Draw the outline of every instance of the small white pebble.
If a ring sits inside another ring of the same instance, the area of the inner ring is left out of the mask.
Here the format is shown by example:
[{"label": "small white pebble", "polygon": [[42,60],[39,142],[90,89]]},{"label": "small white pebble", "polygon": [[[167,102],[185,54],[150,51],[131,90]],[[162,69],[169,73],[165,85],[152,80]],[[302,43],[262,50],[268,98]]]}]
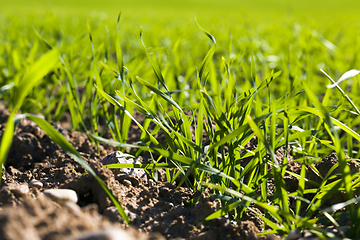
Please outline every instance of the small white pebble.
[{"label": "small white pebble", "polygon": [[123,180],[123,181],[125,185],[129,187],[130,186],[132,185],[131,181],[130,181],[126,179]]},{"label": "small white pebble", "polygon": [[41,181],[37,180],[33,179],[35,180],[33,180],[29,182],[29,186],[35,188],[43,188],[43,183]]},{"label": "small white pebble", "polygon": [[68,201],[76,203],[78,200],[77,194],[74,190],[68,189],[49,189],[44,191],[44,195],[48,197],[54,201],[62,205],[63,205]]}]

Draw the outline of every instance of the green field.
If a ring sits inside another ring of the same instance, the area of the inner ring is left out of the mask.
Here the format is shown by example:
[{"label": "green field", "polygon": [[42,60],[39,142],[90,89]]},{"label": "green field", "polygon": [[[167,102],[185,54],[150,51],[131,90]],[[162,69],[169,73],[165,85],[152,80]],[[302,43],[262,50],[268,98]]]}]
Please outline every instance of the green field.
[{"label": "green field", "polygon": [[101,2],[97,1],[86,1],[82,0],[70,1],[47,0],[41,1],[40,0],[34,1],[14,0],[16,1],[8,1],[2,4],[1,12],[6,14],[15,15],[26,15],[30,14],[42,16],[46,12],[52,12],[58,15],[70,15],[74,17],[93,15],[97,12],[110,18],[117,15],[121,11],[130,18],[153,17],[159,20],[171,19],[174,18],[183,20],[188,18],[192,18],[196,14],[202,17],[216,17],[217,22],[225,19],[231,22],[239,20],[259,20],[268,22],[275,18],[282,21],[286,18],[293,18],[300,19],[307,18],[337,22],[343,20],[350,21],[356,21],[360,4],[358,1],[348,0],[347,1],[323,0],[314,2],[309,0],[303,1],[293,1],[283,0],[269,1],[265,0],[245,1],[232,1],[221,2],[213,0],[207,1],[201,0],[191,1],[187,0],[182,2],[157,0],[149,2],[141,0],[131,1],[118,1],[106,0]]},{"label": "green field", "polygon": [[[14,122],[23,113],[43,127],[54,140],[93,174],[81,157],[47,122],[58,122],[65,111],[71,114],[71,129],[87,132],[94,144],[107,140],[102,138],[103,132],[99,131],[99,118],[105,119],[115,145],[124,151],[134,109],[147,117],[141,125],[141,147],[133,145],[133,154],[140,155],[148,150],[161,158],[161,166],[155,158],[153,168],[162,167],[174,170],[175,175],[168,173],[168,180],[172,183],[179,174],[194,175],[193,183],[186,182],[190,188],[202,190],[208,186],[213,187],[213,193],[235,210],[208,217],[210,219],[226,213],[231,219],[241,219],[243,212],[252,202],[261,208],[270,231],[286,236],[292,228],[313,229],[320,237],[334,237],[316,224],[320,219],[338,227],[335,211],[345,206],[343,213],[349,219],[347,237],[358,239],[360,235],[360,210],[358,203],[359,170],[348,167],[346,161],[358,162],[360,157],[360,111],[359,78],[354,74],[334,88],[328,88],[330,77],[336,81],[347,71],[360,68],[360,34],[359,1],[230,1],[223,3],[216,1],[184,1],[180,2],[156,1],[117,2],[113,1],[16,1],[2,3],[0,15],[0,100],[12,111],[2,138],[0,153],[0,162],[4,162],[11,142]],[[322,177],[314,164],[333,152],[338,155],[338,164]],[[297,173],[287,172],[287,156],[279,162],[275,155],[278,149],[286,149],[301,166],[301,171]],[[329,208],[326,202],[341,191],[349,201]],[[293,191],[286,190],[285,175],[297,179],[298,187]],[[258,142],[256,149],[244,151],[244,147],[254,136]],[[318,182],[308,181],[306,171],[315,172],[322,180]],[[161,130],[168,141],[164,147],[154,136]],[[271,181],[276,189],[269,196],[267,183]],[[241,167],[241,161],[250,157],[253,161]],[[295,208],[289,207],[289,199],[295,199]],[[216,129],[210,128],[208,122],[216,122]],[[206,132],[207,140],[203,141],[203,128]],[[46,121],[36,117],[40,112]],[[222,163],[216,161],[218,155],[222,157]],[[191,125],[196,133],[191,135]],[[337,175],[331,172],[337,167]],[[302,206],[307,212],[299,212]]]}]

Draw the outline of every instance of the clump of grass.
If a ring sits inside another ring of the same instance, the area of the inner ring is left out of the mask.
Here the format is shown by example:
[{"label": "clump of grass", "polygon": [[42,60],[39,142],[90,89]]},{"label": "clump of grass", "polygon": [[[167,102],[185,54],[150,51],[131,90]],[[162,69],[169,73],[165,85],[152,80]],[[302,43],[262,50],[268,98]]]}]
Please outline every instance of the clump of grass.
[{"label": "clump of grass", "polygon": [[[345,159],[340,138],[334,124],[358,140],[359,135],[341,122],[333,118],[312,92],[306,82],[301,83],[306,93],[291,91],[283,97],[276,99],[268,88],[276,78],[280,76],[281,72],[272,73],[260,83],[255,75],[251,88],[244,92],[233,88],[237,84],[231,72],[231,68],[224,57],[222,58],[225,68],[222,81],[211,81],[211,77],[206,73],[206,69],[215,51],[216,43],[215,38],[198,25],[213,44],[198,69],[197,76],[198,84],[193,94],[198,96],[198,102],[190,106],[192,116],[185,115],[183,108],[174,100],[159,66],[148,52],[140,34],[141,42],[158,81],[157,87],[139,77],[135,79],[153,93],[147,102],[138,97],[131,74],[126,78],[136,98],[132,99],[115,90],[119,97],[118,101],[97,87],[103,97],[127,114],[142,130],[147,141],[142,141],[146,146],[130,146],[141,151],[149,151],[158,155],[165,160],[168,165],[152,164],[145,166],[130,165],[134,167],[142,167],[154,169],[160,166],[172,167],[177,174],[172,175],[167,171],[167,179],[172,183],[179,174],[184,174],[183,180],[179,183],[188,182],[190,173],[195,177],[189,186],[195,190],[202,190],[206,187],[212,187],[214,196],[223,200],[224,208],[204,219],[209,220],[232,213],[232,218],[239,221],[247,209],[256,213],[272,230],[266,233],[285,234],[296,228],[316,231],[318,235],[325,237],[335,237],[315,224],[317,217],[313,217],[314,211],[318,211],[326,217],[330,223],[339,226],[334,217],[329,214],[329,208],[325,212],[321,208],[325,201],[344,187],[351,203],[340,204],[349,206],[350,211],[354,211],[354,204],[357,200],[352,196],[352,189],[356,184],[351,181],[357,174],[351,175]],[[331,178],[330,172],[324,179],[319,189],[305,189],[306,175],[306,156],[312,154],[304,149],[306,144],[310,145],[310,151],[317,151],[315,141],[336,152],[339,159],[339,165],[344,181],[340,180],[327,184],[327,178]],[[302,158],[297,158],[301,165],[300,175],[289,173],[287,168],[289,150],[297,144],[302,146]],[[134,119],[122,105],[121,101],[128,104],[145,115],[148,120],[143,126]],[[286,173],[298,178],[298,189],[294,192],[287,192],[284,179]],[[168,141],[166,146],[161,145],[154,137],[160,128]],[[258,142],[255,150],[243,152],[244,147],[256,136]],[[285,156],[280,163],[274,153],[281,148],[287,149]],[[264,215],[259,214],[250,207],[251,202],[262,209]],[[299,97],[315,106],[298,105]],[[274,192],[269,195],[268,190],[270,180],[274,182]],[[120,147],[124,144],[97,138],[97,139]],[[296,208],[290,209],[289,198],[295,198]],[[307,205],[307,214],[299,213],[302,205]],[[152,132],[148,129],[150,121],[157,126]],[[165,108],[159,104],[159,99],[163,99],[169,108]],[[241,166],[243,161],[249,157],[253,159],[245,166]],[[203,143],[203,129],[205,127],[208,139]],[[311,126],[312,119],[319,121],[314,130]],[[268,97],[262,100],[263,90],[268,90]],[[304,194],[317,193],[310,199],[306,199]],[[118,164],[111,167],[129,167],[129,164]],[[191,135],[191,125],[194,126],[195,137]],[[216,122],[216,129],[212,127],[211,122]],[[157,148],[149,147],[151,141]],[[358,217],[353,216],[352,220],[357,221]],[[175,117],[175,124],[171,119]],[[217,160],[221,155],[221,161]],[[243,180],[247,175],[247,181]],[[327,95],[324,99],[329,100]]]},{"label": "clump of grass", "polygon": [[[95,177],[108,193],[124,219],[128,221],[118,201],[69,143],[44,120],[29,113],[45,107],[44,117],[49,121],[58,121],[66,110],[71,114],[71,128],[86,131],[94,143],[104,142],[115,145],[121,150],[130,147],[137,156],[150,151],[153,162],[149,164],[117,164],[106,167],[133,167],[146,169],[156,179],[156,169],[165,167],[167,180],[173,184],[181,174],[182,180],[177,185],[185,185],[194,190],[201,190],[211,187],[213,196],[221,199],[224,208],[204,219],[209,220],[225,215],[234,220],[241,220],[247,210],[254,211],[264,222],[263,229],[270,229],[263,234],[275,233],[286,235],[293,229],[309,230],[324,238],[335,237],[317,225],[324,219],[339,229],[338,218],[334,211],[346,207],[345,213],[350,219],[350,230],[347,237],[359,237],[358,224],[360,216],[355,193],[358,183],[358,172],[352,172],[347,164],[346,154],[353,160],[358,160],[360,155],[358,125],[360,120],[359,113],[358,80],[354,72],[346,74],[352,82],[332,81],[339,91],[324,88],[328,80],[319,75],[317,65],[329,66],[327,70],[337,76],[337,70],[344,71],[343,56],[337,52],[337,48],[345,48],[339,42],[337,47],[325,38],[324,34],[292,23],[282,30],[290,44],[272,40],[276,31],[263,31],[255,34],[245,25],[233,30],[230,35],[220,26],[211,34],[199,25],[200,30],[186,29],[187,36],[179,36],[175,34],[160,35],[163,25],[149,33],[145,27],[140,33],[140,38],[131,39],[133,28],[121,29],[119,14],[116,26],[105,26],[98,22],[88,22],[87,28],[70,40],[65,37],[69,29],[57,29],[54,25],[43,29],[35,27],[35,41],[26,36],[16,49],[11,40],[7,41],[0,50],[11,49],[12,54],[2,58],[0,64],[4,67],[0,93],[11,110],[2,139],[0,151],[0,162],[4,163],[12,138],[16,121],[22,117],[28,117],[42,127],[51,138]],[[324,177],[313,164],[333,152],[337,154],[338,162]],[[128,135],[131,124],[136,124],[141,131],[138,144],[128,143]],[[328,199],[345,191],[348,201],[324,208]],[[285,181],[285,176],[292,176],[297,182],[296,189],[289,190]],[[319,175],[322,180],[319,184],[309,180],[306,172],[311,170]],[[289,171],[290,156],[301,166],[298,173]],[[144,122],[137,121],[133,115],[135,110],[145,116]],[[167,141],[161,143],[155,136],[161,132]],[[341,179],[331,173],[337,166],[340,170]],[[280,160],[276,154],[280,148],[286,153]],[[104,139],[104,132],[109,131],[113,139]],[[100,132],[100,118],[106,121]],[[261,214],[254,210],[254,206],[262,210]],[[346,92],[339,86],[346,83]],[[18,111],[27,114],[15,116]],[[10,35],[9,39],[14,39],[17,35]],[[251,144],[253,149],[246,148]]]}]

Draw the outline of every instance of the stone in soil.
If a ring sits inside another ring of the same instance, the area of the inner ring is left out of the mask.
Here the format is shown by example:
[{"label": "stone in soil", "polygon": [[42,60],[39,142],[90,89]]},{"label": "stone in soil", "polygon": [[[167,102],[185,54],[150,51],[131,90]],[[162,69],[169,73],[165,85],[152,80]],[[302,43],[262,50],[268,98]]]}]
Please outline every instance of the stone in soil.
[{"label": "stone in soil", "polygon": [[35,180],[33,180],[29,182],[29,186],[35,188],[39,188],[39,189],[43,188],[43,183],[41,181]]},{"label": "stone in soil", "polygon": [[44,191],[44,195],[48,197],[54,201],[62,205],[69,201],[70,202],[76,203],[78,200],[77,194],[74,190],[68,189],[49,189]]},{"label": "stone in soil", "polygon": [[[101,162],[105,166],[111,164],[124,163],[137,164],[141,164],[140,162],[134,159],[127,159],[128,155],[121,152],[121,151],[117,151],[110,154],[103,158]],[[128,175],[140,178],[145,177],[146,173],[143,169],[129,168],[118,168],[116,169],[112,169],[116,175],[120,174],[121,175]]]}]

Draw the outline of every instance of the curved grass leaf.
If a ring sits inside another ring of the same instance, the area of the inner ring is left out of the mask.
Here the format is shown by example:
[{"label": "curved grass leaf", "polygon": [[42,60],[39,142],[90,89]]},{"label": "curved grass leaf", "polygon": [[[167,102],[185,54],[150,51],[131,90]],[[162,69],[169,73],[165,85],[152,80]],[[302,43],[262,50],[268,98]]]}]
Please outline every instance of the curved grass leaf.
[{"label": "curved grass leaf", "polygon": [[18,110],[31,89],[51,70],[54,68],[59,61],[59,53],[57,49],[53,49],[48,52],[39,58],[26,72],[17,87],[14,101],[14,105],[13,112]]},{"label": "curved grass leaf", "polygon": [[163,92],[157,88],[153,86],[153,85],[137,76],[136,77],[136,78],[140,83],[148,88],[154,92],[165,100],[178,109],[182,112],[184,112],[183,111],[179,105],[172,99],[170,94],[168,91],[168,95]]},{"label": "curved grass leaf", "polygon": [[38,38],[47,46],[47,48],[51,50],[52,48],[53,50],[53,46],[43,37],[36,31],[35,26],[33,26],[33,29]]},{"label": "curved grass leaf", "polygon": [[[334,84],[337,88],[342,94],[345,98],[355,110],[358,115],[360,115],[360,111],[354,103],[346,93],[342,90],[338,84],[340,81],[340,80],[336,83],[326,72],[321,69],[320,69]],[[351,72],[351,73],[346,74],[346,73],[339,79],[343,78],[343,80],[347,79],[358,74],[358,73]],[[359,70],[355,70],[353,71],[357,71]]]},{"label": "curved grass leaf", "polygon": [[2,135],[0,149],[0,182],[1,180],[2,172],[3,168],[2,167],[5,163],[8,153],[10,149],[13,138],[14,130],[15,126],[14,128],[15,121],[14,120],[15,111],[14,111],[10,113],[7,120],[5,129]]},{"label": "curved grass leaf", "polygon": [[[212,220],[225,215],[232,211],[234,209],[241,205],[241,201],[237,200],[237,201],[226,205],[221,209],[211,214],[204,219],[206,221]],[[230,199],[232,199],[231,197]]]},{"label": "curved grass leaf", "polygon": [[[115,42],[116,50],[116,57],[118,66],[119,74],[121,81],[124,81],[124,70],[123,66],[124,64],[123,59],[123,55],[120,42],[120,25],[121,11],[118,16],[117,23],[116,44]],[[124,84],[123,82],[123,86],[124,88]]]},{"label": "curved grass leaf", "polygon": [[4,85],[0,88],[0,95],[7,91],[11,89],[16,85],[14,84],[16,83],[12,82],[11,83]]},{"label": "curved grass leaf", "polygon": [[169,97],[171,98],[171,96],[169,90],[167,86],[164,78],[161,72],[160,68],[156,63],[151,57],[143,41],[142,35],[143,35],[142,29],[141,28],[140,37],[141,43],[143,46],[145,50],[145,52],[152,66],[154,72],[157,77],[158,81],[159,81],[160,85],[162,85],[166,91]]},{"label": "curved grass leaf", "polygon": [[214,37],[208,32],[203,28],[200,25],[197,21],[195,16],[195,21],[202,32],[214,43],[210,49],[207,53],[201,64],[199,72],[199,80],[202,84],[199,85],[202,87],[204,87],[204,83],[205,81],[204,77],[204,73],[209,61],[215,52],[216,46],[216,41]]},{"label": "curved grass leaf", "polygon": [[[1,140],[0,153],[0,165],[3,166],[5,162],[12,143],[14,128],[14,117],[16,112],[20,108],[31,89],[51,70],[55,67],[59,60],[59,54],[57,49],[52,49],[41,57],[35,62],[31,66],[25,73],[16,89],[15,95],[14,104],[12,111],[8,117],[6,127]],[[2,167],[0,171],[0,179],[2,175]]]},{"label": "curved grass leaf", "polygon": [[[327,85],[327,88],[333,88],[340,84],[341,82],[353,77],[359,74],[360,72],[360,71],[355,69],[352,69],[346,72],[340,77],[338,81],[333,84],[331,84]],[[324,72],[321,68],[320,70],[323,72]]]}]

